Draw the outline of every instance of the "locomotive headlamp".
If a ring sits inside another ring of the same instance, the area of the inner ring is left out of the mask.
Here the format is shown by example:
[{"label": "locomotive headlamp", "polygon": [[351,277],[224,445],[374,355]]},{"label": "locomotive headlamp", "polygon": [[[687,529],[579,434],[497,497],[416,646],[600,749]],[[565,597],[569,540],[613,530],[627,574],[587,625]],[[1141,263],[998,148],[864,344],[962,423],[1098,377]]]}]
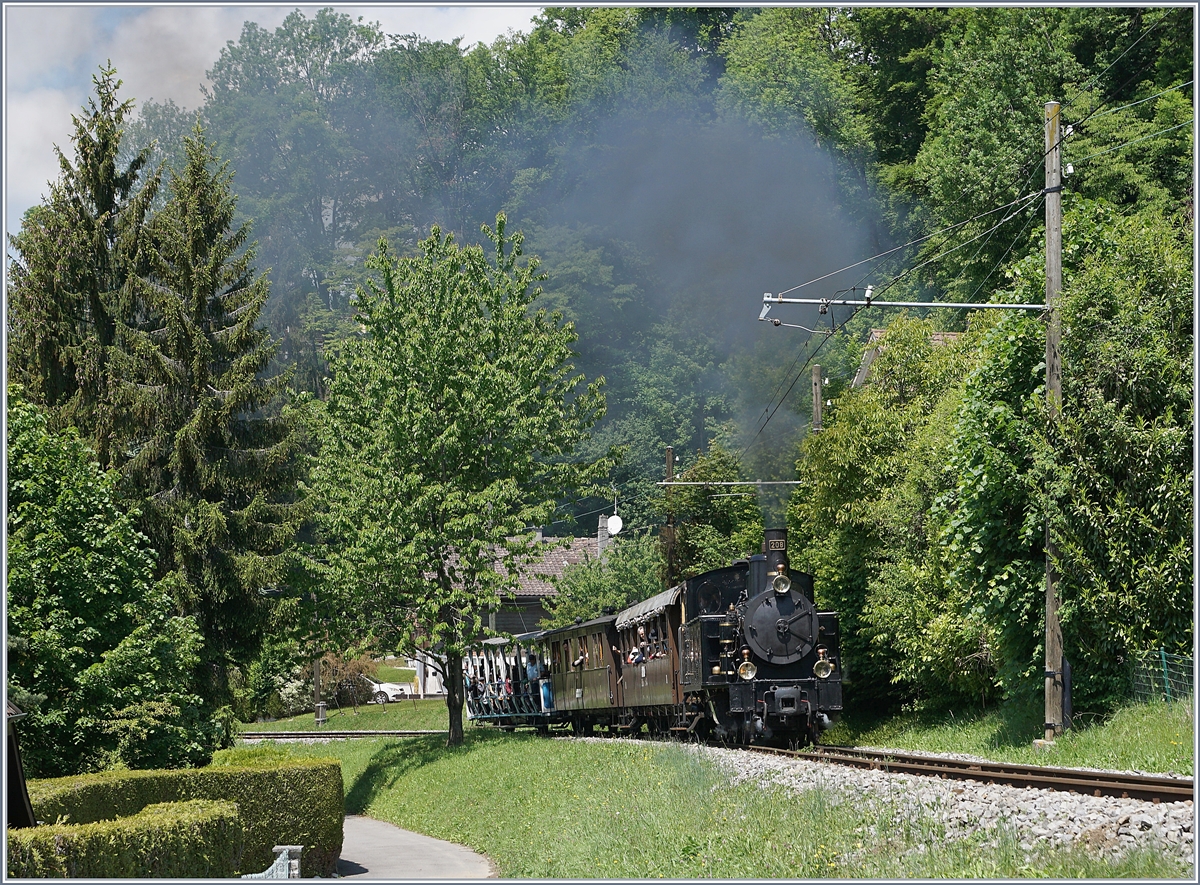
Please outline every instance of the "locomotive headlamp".
[{"label": "locomotive headlamp", "polygon": [[737,672],[740,678],[747,681],[752,681],[755,677],[757,673],[757,666],[750,661],[751,652],[749,648],[743,648],[741,650],[743,661],[739,666]]},{"label": "locomotive headlamp", "polygon": [[815,677],[821,679],[825,679],[829,678],[833,671],[833,664],[827,659],[825,650],[818,651],[819,657],[818,661],[814,665],[813,672]]},{"label": "locomotive headlamp", "polygon": [[787,575],[781,572],[773,577],[771,584],[776,594],[781,595],[787,594],[791,588],[791,580]]}]

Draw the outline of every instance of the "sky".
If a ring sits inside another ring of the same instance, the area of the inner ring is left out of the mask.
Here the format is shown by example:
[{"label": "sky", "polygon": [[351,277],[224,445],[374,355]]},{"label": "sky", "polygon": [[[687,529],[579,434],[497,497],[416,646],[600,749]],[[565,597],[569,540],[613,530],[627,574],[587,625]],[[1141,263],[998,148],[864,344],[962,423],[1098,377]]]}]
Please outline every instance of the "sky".
[{"label": "sky", "polygon": [[295,7],[310,17],[326,5],[367,22],[378,21],[387,34],[417,33],[434,41],[463,37],[463,44],[488,43],[511,30],[527,32],[540,7],[529,5],[342,5],[331,3],[314,6],[252,4],[126,4],[4,3],[4,191],[6,232],[15,232],[26,209],[38,203],[59,170],[52,146],[56,144],[70,157],[71,116],[87,101],[98,66],[110,59],[124,85],[118,95],[138,102],[174,100],[181,107],[193,109],[201,104],[201,84],[227,41],[236,41],[247,19],[274,30]]}]

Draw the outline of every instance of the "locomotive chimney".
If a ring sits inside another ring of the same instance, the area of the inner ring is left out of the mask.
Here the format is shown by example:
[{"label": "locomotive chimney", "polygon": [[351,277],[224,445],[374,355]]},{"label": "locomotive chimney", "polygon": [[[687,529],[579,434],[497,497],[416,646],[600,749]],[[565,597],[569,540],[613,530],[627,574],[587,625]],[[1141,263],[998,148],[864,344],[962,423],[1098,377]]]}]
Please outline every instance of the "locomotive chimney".
[{"label": "locomotive chimney", "polygon": [[786,528],[765,530],[764,552],[766,556],[767,573],[772,574],[777,572],[780,565],[784,567],[785,574],[789,568],[786,539],[788,534]]}]

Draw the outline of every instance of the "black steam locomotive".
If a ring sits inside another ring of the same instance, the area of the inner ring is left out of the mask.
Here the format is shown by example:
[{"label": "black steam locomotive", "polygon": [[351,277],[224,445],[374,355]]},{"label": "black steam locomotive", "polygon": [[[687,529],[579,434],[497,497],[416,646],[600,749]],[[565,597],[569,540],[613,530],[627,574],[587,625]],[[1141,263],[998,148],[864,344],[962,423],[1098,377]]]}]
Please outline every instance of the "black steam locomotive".
[{"label": "black steam locomotive", "polygon": [[785,530],[767,530],[762,553],[700,575],[626,609],[584,623],[484,642],[464,660],[468,719],[505,728],[534,727],[542,731],[569,725],[576,734],[588,734],[601,727],[619,735],[640,732],[740,745],[765,743],[791,747],[814,743],[842,709],[837,613],[815,610],[812,576],[788,568]]}]

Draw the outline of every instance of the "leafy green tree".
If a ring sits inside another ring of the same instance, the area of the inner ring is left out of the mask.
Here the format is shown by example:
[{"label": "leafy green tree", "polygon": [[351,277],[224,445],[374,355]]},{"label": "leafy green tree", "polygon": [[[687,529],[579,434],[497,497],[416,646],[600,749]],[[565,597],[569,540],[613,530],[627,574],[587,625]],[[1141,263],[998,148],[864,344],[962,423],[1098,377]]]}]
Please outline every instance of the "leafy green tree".
[{"label": "leafy green tree", "polygon": [[[843,648],[852,677],[855,703],[894,702],[922,684],[944,689],[956,682],[953,659],[965,656],[962,642],[942,646],[932,658],[925,618],[937,616],[952,588],[941,576],[936,550],[939,526],[928,519],[931,507],[948,482],[940,466],[946,454],[956,399],[954,388],[966,364],[967,342],[934,343],[935,322],[899,317],[888,327],[866,383],[837,397],[825,418],[822,432],[805,437],[797,467],[800,482],[787,513],[793,565],[814,573],[818,602],[841,613]],[[949,667],[929,666],[933,659]]]},{"label": "leafy green tree", "polygon": [[[1064,99],[1067,85],[1087,80],[1083,67],[1071,52],[1069,18],[1064,10],[1052,8],[973,8],[953,16],[942,47],[934,54],[935,65],[930,75],[934,91],[927,105],[928,133],[914,161],[913,180],[934,228],[956,224],[1038,190],[1043,182],[1043,138],[1045,102]],[[935,282],[951,301],[978,300],[977,290],[1012,245],[1022,250],[1028,247],[1020,235],[1029,215],[1022,213],[1006,221],[998,230],[957,254],[954,262],[930,266]],[[990,215],[964,225],[954,235],[953,243],[971,241],[1008,216]],[[925,245],[926,254],[944,251],[948,242],[938,236]],[[1038,204],[1030,203],[1025,212],[1032,212]]]},{"label": "leafy green tree", "polygon": [[[761,512],[752,492],[747,494],[749,487],[716,485],[712,486],[683,486],[665,490],[664,508],[675,520],[675,562],[668,564],[667,585],[709,570],[726,566],[733,560],[759,552],[763,536]],[[699,454],[694,462],[675,476],[681,482],[724,482],[741,480],[741,472],[736,457],[714,441],[707,451]]]},{"label": "leafy green tree", "polygon": [[258,320],[269,291],[266,278],[255,273],[247,225],[234,226],[235,199],[230,188],[231,175],[197,125],[185,142],[186,165],[170,179],[168,201],[154,219],[142,253],[148,269],[136,286],[153,323],[135,335],[133,348],[120,359],[128,381],[120,388],[141,429],[123,473],[125,481],[145,499],[143,523],[160,553],[159,572],[178,576],[173,584],[181,610],[195,614],[206,636],[205,656],[212,662],[247,661],[255,655],[271,604],[260,592],[287,582],[288,551],[300,524],[304,506],[296,500],[302,439],[296,424],[281,406],[287,378],[265,374],[276,346]]},{"label": "leafy green tree", "polygon": [[[25,401],[19,386],[8,390],[7,435],[8,478],[7,565],[8,696],[31,715],[22,737],[26,770],[32,776],[60,776],[108,766],[144,767],[201,764],[220,742],[221,733],[190,686],[201,637],[193,618],[172,616],[168,592],[154,582],[154,553],[135,526],[136,512],[128,513],[118,501],[115,472],[101,473],[93,453],[73,429],[52,433],[46,412]],[[136,719],[144,740],[130,740],[126,723]]]},{"label": "leafy green tree", "polygon": [[1101,112],[1080,126],[1081,131],[1064,144],[1064,163],[1070,163],[1075,171],[1068,179],[1072,192],[1094,199],[1101,199],[1128,213],[1141,212],[1152,206],[1161,214],[1169,216],[1190,212],[1193,189],[1192,168],[1193,145],[1192,130],[1193,108],[1191,95],[1184,88],[1156,96],[1162,89],[1147,81],[1142,90],[1145,94],[1132,102],[1132,107],[1107,113]]},{"label": "leafy green tree", "polygon": [[1051,523],[1058,535],[1063,586],[1063,629],[1072,661],[1081,661],[1080,699],[1103,708],[1123,698],[1126,687],[1122,661],[1157,647],[1185,655],[1193,647],[1193,425],[1193,254],[1187,241],[1151,207],[1136,216],[1133,224],[1106,205],[1082,203],[1074,208],[1064,236],[1086,247],[1079,249],[1064,300],[1064,419],[1051,429]]},{"label": "leafy green tree", "polygon": [[[997,626],[995,652],[1000,684],[1010,696],[1034,692],[1041,686],[1044,585],[1044,526],[1049,518],[1059,544],[1064,652],[1074,665],[1076,708],[1105,709],[1122,698],[1126,689],[1123,661],[1150,648],[1189,648],[1193,640],[1189,578],[1192,569],[1190,492],[1191,334],[1190,256],[1169,224],[1150,209],[1131,224],[1110,205],[1081,202],[1069,206],[1064,218],[1063,363],[1063,416],[1055,425],[1046,425],[1043,382],[1044,331],[1033,318],[1007,317],[983,343],[983,359],[968,377],[949,464],[956,485],[948,496],[945,546],[950,579],[964,587],[971,606]],[[1040,267],[1033,257],[1013,269],[1014,288],[1004,298],[1041,299]]]},{"label": "leafy green tree", "polygon": [[116,94],[121,84],[111,66],[101,66],[99,75],[92,75],[96,96],[89,99],[85,114],[73,117],[74,164],[56,147],[61,173],[43,204],[27,212],[19,232],[9,238],[13,256],[7,293],[10,330],[8,364],[13,380],[24,384],[29,398],[50,408],[55,427],[75,424],[92,443],[103,466],[112,466],[122,459],[123,414],[112,400],[114,351],[122,346],[124,330],[139,323],[140,315],[130,285],[137,272],[137,258],[147,216],[159,185],[159,173],[143,174],[151,149],[140,150],[122,167],[118,162],[122,153],[123,125],[133,106],[132,99],[119,103]]},{"label": "leafy green tree", "polygon": [[[950,12],[944,8],[856,7],[848,12],[858,54],[858,63],[855,67],[857,100],[870,131],[878,162],[889,168],[912,162],[928,132],[926,109],[933,92],[929,78],[934,62],[934,54],[949,23]],[[902,179],[896,174],[889,179],[892,186],[903,188]]]},{"label": "leafy green tree", "polygon": [[347,344],[336,361],[322,429],[322,448],[314,479],[325,509],[323,517],[329,543],[329,593],[345,593],[344,612],[363,612],[370,636],[394,649],[430,648],[440,661],[447,687],[451,745],[462,743],[462,655],[483,632],[486,616],[539,551],[529,527],[551,522],[558,500],[601,476],[607,462],[573,462],[572,454],[604,411],[599,380],[582,389],[570,361],[574,331],[556,315],[530,309],[537,296],[536,261],[520,262],[521,235],[507,235],[503,214],[486,233],[496,251],[490,262],[481,247],[461,247],[435,227],[416,257],[395,260],[383,240],[371,266],[383,277],[358,294],[364,336]]},{"label": "leafy green tree", "polygon": [[578,617],[587,620],[601,616],[606,609],[619,610],[661,592],[663,588],[660,576],[663,572],[660,541],[648,533],[610,539],[610,545],[598,559],[587,558],[582,562],[569,566],[555,583],[556,595],[548,599],[546,604],[549,614],[544,624],[547,628],[573,624]]},{"label": "leafy green tree", "polygon": [[384,40],[377,27],[325,8],[309,19],[296,9],[272,33],[248,21],[238,41],[227,45],[209,75],[211,85],[203,116],[233,166],[244,212],[255,219],[256,231],[271,245],[266,258],[276,270],[276,284],[282,292],[314,290],[326,301],[344,300],[351,293],[332,289],[325,278],[332,267],[335,250],[359,222],[370,192],[365,137],[369,124],[368,100],[374,97],[368,78],[369,64]]}]

